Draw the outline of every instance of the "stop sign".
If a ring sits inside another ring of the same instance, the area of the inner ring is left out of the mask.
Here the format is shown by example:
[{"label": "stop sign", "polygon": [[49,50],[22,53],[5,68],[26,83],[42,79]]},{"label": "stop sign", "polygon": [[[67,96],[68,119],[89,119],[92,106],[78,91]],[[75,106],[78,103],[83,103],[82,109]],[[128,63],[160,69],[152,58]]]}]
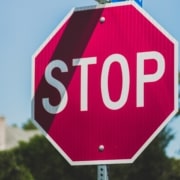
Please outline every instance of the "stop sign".
[{"label": "stop sign", "polygon": [[45,134],[50,141],[71,165],[103,164],[122,163],[132,163],[162,129],[175,114],[177,111],[177,89],[177,65],[177,41],[169,34],[141,8],[131,1],[127,2],[72,10],[37,51],[33,57],[33,81],[32,114],[35,121]]}]

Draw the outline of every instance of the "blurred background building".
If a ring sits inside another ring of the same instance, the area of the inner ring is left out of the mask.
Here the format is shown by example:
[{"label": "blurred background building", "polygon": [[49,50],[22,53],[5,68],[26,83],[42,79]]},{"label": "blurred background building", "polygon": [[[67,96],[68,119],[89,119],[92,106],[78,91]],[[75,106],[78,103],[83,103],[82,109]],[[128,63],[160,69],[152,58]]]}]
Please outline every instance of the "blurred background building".
[{"label": "blurred background building", "polygon": [[25,130],[15,126],[10,126],[6,124],[6,120],[5,117],[0,117],[0,150],[7,150],[15,147],[18,146],[19,142],[21,141],[28,142],[32,137],[36,135],[40,135],[42,133],[38,130]]}]

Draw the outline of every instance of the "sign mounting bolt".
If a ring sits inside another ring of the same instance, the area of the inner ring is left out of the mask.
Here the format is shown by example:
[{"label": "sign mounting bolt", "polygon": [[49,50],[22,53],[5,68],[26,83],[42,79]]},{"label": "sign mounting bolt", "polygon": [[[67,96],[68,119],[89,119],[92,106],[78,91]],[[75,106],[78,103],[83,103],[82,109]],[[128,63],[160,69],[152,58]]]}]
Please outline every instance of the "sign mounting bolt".
[{"label": "sign mounting bolt", "polygon": [[100,145],[99,147],[99,151],[102,152],[104,151],[104,145]]},{"label": "sign mounting bolt", "polygon": [[104,23],[106,19],[104,19],[106,18],[102,16],[101,18],[100,16],[100,23]]}]

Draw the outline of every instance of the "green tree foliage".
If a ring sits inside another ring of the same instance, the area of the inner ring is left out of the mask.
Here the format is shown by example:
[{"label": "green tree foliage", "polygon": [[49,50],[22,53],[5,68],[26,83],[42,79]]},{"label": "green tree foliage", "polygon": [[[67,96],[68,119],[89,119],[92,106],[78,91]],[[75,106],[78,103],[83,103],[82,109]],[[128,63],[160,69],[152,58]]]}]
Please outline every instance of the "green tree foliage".
[{"label": "green tree foliage", "polygon": [[50,180],[54,179],[73,180],[81,180],[82,178],[88,180],[94,179],[96,176],[96,167],[90,167],[92,166],[86,167],[71,167],[45,138],[41,136],[37,136],[33,138],[32,138],[30,142],[28,143],[21,142],[19,147],[14,150],[18,159],[19,164],[22,164],[29,168],[35,179],[40,180]]},{"label": "green tree foliage", "polygon": [[23,124],[22,128],[25,130],[32,130],[37,129],[33,123],[31,119],[30,119],[25,123]]},{"label": "green tree foliage", "polygon": [[110,0],[109,1],[107,0],[94,0],[101,4],[103,4],[111,2]]},{"label": "green tree foliage", "polygon": [[179,180],[180,178],[180,160],[174,159],[175,158],[171,159],[171,169],[172,170],[168,171],[168,175],[167,175],[169,178],[169,180]]},{"label": "green tree foliage", "polygon": [[4,152],[0,152],[0,180],[34,180],[34,179],[30,172],[28,168],[27,168],[23,165],[19,165],[16,160],[16,158],[14,152],[10,151],[2,151]]}]

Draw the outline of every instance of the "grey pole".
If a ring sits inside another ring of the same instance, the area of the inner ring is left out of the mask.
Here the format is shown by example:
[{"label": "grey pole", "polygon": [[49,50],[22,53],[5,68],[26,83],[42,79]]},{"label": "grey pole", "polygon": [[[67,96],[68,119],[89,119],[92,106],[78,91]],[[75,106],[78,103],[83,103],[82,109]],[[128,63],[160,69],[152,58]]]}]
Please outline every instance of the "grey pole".
[{"label": "grey pole", "polygon": [[97,180],[109,180],[108,175],[107,165],[98,165],[97,170]]}]

